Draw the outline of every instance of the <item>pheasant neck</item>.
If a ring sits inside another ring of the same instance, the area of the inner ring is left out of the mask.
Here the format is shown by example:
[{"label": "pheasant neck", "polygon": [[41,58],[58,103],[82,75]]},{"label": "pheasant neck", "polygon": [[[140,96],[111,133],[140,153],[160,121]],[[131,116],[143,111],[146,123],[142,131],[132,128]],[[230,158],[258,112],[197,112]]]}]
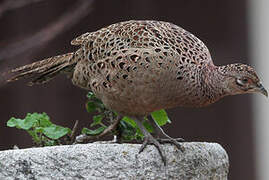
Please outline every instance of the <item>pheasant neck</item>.
[{"label": "pheasant neck", "polygon": [[226,85],[225,81],[227,77],[220,73],[219,68],[221,67],[213,65],[203,69],[203,74],[201,79],[202,95],[202,96],[206,98],[206,101],[204,105],[208,105],[211,104],[228,95],[225,90],[227,85]]}]

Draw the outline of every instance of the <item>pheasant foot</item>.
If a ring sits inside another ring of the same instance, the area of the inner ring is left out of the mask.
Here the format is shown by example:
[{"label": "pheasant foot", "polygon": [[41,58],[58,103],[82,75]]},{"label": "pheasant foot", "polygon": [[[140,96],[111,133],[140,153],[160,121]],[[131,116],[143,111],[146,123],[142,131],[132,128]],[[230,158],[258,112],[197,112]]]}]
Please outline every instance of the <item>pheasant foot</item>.
[{"label": "pheasant foot", "polygon": [[162,148],[160,143],[146,130],[142,123],[143,119],[143,117],[141,118],[133,118],[140,129],[143,135],[144,135],[144,139],[143,143],[140,148],[139,150],[139,154],[140,153],[145,149],[148,144],[150,144],[154,145],[157,149],[165,166],[166,166],[166,158],[163,148]]},{"label": "pheasant foot", "polygon": [[161,143],[169,143],[173,144],[182,152],[184,151],[184,147],[178,142],[182,142],[186,141],[182,138],[172,138],[166,134],[163,130],[154,120],[151,116],[148,119],[150,124],[151,124],[154,130],[154,132],[158,138],[156,139]]}]

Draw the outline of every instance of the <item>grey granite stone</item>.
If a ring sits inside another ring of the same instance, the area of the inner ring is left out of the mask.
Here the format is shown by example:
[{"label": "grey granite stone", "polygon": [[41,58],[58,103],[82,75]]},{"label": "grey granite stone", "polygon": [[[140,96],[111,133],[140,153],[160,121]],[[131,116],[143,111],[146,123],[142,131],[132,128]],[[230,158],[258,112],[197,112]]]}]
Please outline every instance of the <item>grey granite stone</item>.
[{"label": "grey granite stone", "polygon": [[104,179],[163,179],[204,180],[226,180],[229,166],[228,156],[224,149],[217,143],[207,143],[191,142],[189,143],[183,143],[185,150],[183,153],[175,148],[175,146],[167,144],[163,145],[167,158],[167,166],[165,167],[162,162],[157,150],[154,146],[148,146],[141,154],[137,154],[141,144],[122,144],[100,143],[83,144],[60,146],[14,150],[0,151],[0,179],[42,179]]}]

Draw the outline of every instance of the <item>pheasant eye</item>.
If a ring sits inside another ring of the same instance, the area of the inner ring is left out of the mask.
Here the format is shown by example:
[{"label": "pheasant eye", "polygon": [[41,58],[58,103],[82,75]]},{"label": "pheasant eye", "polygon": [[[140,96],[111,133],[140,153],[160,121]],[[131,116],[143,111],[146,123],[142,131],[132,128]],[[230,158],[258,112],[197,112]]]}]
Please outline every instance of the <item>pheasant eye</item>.
[{"label": "pheasant eye", "polygon": [[246,85],[249,81],[249,79],[247,78],[243,78],[241,79],[237,79],[236,82],[237,85],[242,86]]},{"label": "pheasant eye", "polygon": [[244,83],[247,83],[248,81],[248,79],[247,78],[243,78],[241,81]]}]

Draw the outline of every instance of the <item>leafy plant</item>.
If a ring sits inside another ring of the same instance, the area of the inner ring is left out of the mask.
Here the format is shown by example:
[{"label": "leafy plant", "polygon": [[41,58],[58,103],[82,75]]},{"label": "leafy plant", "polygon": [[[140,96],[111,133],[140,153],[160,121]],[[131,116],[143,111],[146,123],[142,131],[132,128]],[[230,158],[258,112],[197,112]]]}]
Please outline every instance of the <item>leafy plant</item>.
[{"label": "leafy plant", "polygon": [[[89,92],[87,96],[88,100],[86,104],[86,108],[87,112],[91,113],[95,113],[98,115],[93,116],[93,121],[90,125],[90,127],[96,127],[98,128],[94,129],[83,128],[82,133],[83,134],[90,135],[92,136],[97,135],[101,133],[106,129],[108,125],[105,125],[111,123],[115,117],[118,115],[114,112],[107,110],[104,105],[92,92]],[[116,134],[120,134],[122,139],[125,140],[140,140],[144,137],[143,136],[136,124],[132,119],[128,117],[124,117],[120,123],[119,126],[118,131],[120,132],[113,132]],[[162,109],[163,110],[156,111],[152,113],[151,114],[152,118],[156,121],[159,126],[162,126],[166,124],[171,122],[167,115],[166,111]],[[144,125],[147,129],[149,132],[153,132],[153,128],[152,127],[147,120],[147,118],[145,118]],[[110,122],[105,122],[108,121]]]},{"label": "leafy plant", "polygon": [[[12,117],[7,123],[7,127],[17,127],[15,128],[26,130],[31,137],[32,137],[33,141],[36,146],[49,146],[63,144],[72,144],[74,141],[74,136],[77,125],[76,123],[72,131],[68,128],[53,124],[50,120],[49,116],[45,113],[28,113],[24,119],[20,119]],[[103,103],[90,91],[87,95],[88,100],[86,104],[86,108],[87,112],[91,113],[95,113],[89,128],[83,128],[81,133],[88,136],[96,136],[100,134],[105,131],[108,126],[113,123],[117,115],[116,113],[111,111],[105,107]],[[112,133],[119,136],[121,139],[129,141],[134,140],[141,140],[143,136],[135,122],[129,117],[124,117],[120,122],[118,127]],[[152,118],[156,121],[159,126],[162,126],[166,124],[171,123],[164,109],[151,113]],[[153,129],[149,123],[147,118],[145,118],[144,125],[148,131],[152,133]]]},{"label": "leafy plant", "polygon": [[71,134],[71,130],[68,128],[63,127],[53,124],[50,120],[49,116],[45,113],[28,113],[24,119],[20,119],[12,117],[9,121],[8,119],[7,126],[10,127],[17,127],[15,128],[26,130],[28,133],[32,138],[35,145],[40,146],[49,146],[61,144],[60,138]]}]

